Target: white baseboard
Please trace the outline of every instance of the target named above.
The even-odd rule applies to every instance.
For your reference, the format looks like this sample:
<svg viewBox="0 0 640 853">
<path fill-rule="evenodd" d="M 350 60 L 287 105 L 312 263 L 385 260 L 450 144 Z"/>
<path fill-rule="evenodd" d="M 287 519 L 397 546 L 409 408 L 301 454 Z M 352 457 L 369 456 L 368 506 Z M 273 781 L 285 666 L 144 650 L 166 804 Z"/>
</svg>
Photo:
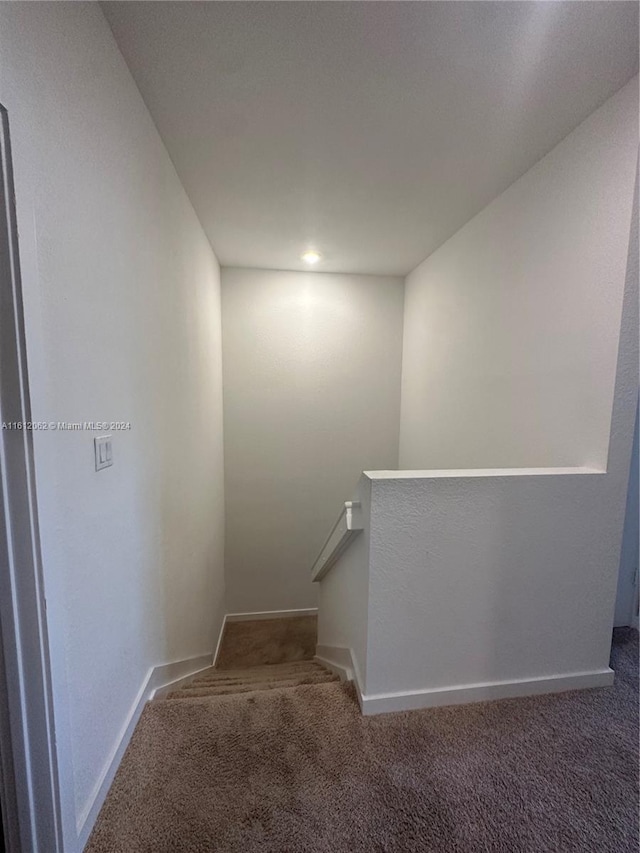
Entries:
<svg viewBox="0 0 640 853">
<path fill-rule="evenodd" d="M 358 700 L 361 709 L 364 714 L 362 687 L 363 682 L 355 655 L 351 648 L 322 645 L 317 645 L 315 659 L 331 671 L 338 675 L 344 681 L 353 681 L 355 686 Z"/>
<path fill-rule="evenodd" d="M 78 843 L 78 851 L 84 849 L 132 735 L 146 703 L 166 690 L 170 689 L 212 665 L 212 655 L 209 654 L 153 667 L 149 670 L 134 700 L 113 748 L 104 766 L 101 774 L 84 809 L 77 819 Z"/>
<path fill-rule="evenodd" d="M 294 609 L 256 612 L 228 613 L 224 615 L 221 626 L 213 658 L 213 665 L 216 665 L 224 632 L 227 622 L 235 622 L 286 618 L 290 618 L 309 615 L 318 615 L 318 608 L 308 608 L 306 609 Z"/>
<path fill-rule="evenodd" d="M 355 680 L 355 667 L 352 654 L 351 649 L 344 647 L 338 647 L 322 645 L 317 645 L 315 659 L 331 671 L 338 675 L 343 681 Z"/>
<path fill-rule="evenodd" d="M 486 701 L 568 691 L 570 690 L 609 686 L 614 681 L 614 671 L 607 667 L 601 670 L 546 677 L 480 684 L 402 692 L 363 695 L 361 703 L 362 713 L 366 715 Z"/>
<path fill-rule="evenodd" d="M 150 693 L 149 700 L 160 698 L 169 692 L 179 687 L 201 671 L 211 668 L 213 664 L 213 656 L 209 654 L 156 667 L 153 672 L 153 688 Z"/>
<path fill-rule="evenodd" d="M 223 637 L 225 630 L 227 619 L 227 614 L 225 614 L 222 620 L 218 637 L 213 657 L 213 666 L 216 666 Z"/>
</svg>

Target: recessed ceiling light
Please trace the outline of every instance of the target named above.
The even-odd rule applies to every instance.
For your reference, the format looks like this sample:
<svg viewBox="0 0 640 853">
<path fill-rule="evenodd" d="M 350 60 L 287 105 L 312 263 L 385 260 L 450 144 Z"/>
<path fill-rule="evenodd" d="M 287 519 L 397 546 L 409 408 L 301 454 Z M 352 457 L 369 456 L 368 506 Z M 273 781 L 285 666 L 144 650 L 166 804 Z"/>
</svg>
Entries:
<svg viewBox="0 0 640 853">
<path fill-rule="evenodd" d="M 301 259 L 306 263 L 310 265 L 314 265 L 321 260 L 321 254 L 314 250 L 308 250 L 301 255 Z"/>
</svg>

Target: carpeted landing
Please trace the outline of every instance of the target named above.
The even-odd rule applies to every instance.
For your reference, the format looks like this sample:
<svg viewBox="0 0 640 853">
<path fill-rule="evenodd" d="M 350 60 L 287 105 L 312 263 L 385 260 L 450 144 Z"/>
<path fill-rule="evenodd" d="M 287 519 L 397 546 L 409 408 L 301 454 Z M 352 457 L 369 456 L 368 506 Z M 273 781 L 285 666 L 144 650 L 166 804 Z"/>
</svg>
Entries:
<svg viewBox="0 0 640 853">
<path fill-rule="evenodd" d="M 629 631 L 618 635 L 611 654 L 617 680 L 611 688 L 363 718 L 358 711 L 352 686 L 335 682 L 223 695 L 152 702 L 145 708 L 87 847 L 87 853 L 401 853 L 569 853 L 638 853 L 638 633 Z"/>
<path fill-rule="evenodd" d="M 314 659 L 317 639 L 317 615 L 306 615 L 295 617 L 228 622 L 225 626 L 217 661 L 217 669 L 231 669 Z"/>
</svg>

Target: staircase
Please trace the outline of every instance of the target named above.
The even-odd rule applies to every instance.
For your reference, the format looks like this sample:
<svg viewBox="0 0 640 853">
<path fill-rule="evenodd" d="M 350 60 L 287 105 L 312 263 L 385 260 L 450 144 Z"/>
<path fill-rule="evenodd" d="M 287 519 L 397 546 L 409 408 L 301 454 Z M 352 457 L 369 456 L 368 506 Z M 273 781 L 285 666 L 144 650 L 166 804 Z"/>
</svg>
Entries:
<svg viewBox="0 0 640 853">
<path fill-rule="evenodd" d="M 163 696 L 161 701 L 180 702 L 187 700 L 207 700 L 217 697 L 294 688 L 304 685 L 316 685 L 339 681 L 339 677 L 314 660 L 317 625 L 315 616 L 246 621 L 230 623 L 226 626 L 218 656 L 218 665 L 200 673 L 185 684 Z"/>
<path fill-rule="evenodd" d="M 338 676 L 332 673 L 314 661 L 303 661 L 298 663 L 269 665 L 229 671 L 209 670 L 194 679 L 187 685 L 168 694 L 167 700 L 197 699 L 259 691 L 297 687 L 303 685 L 320 684 L 340 680 Z"/>
</svg>

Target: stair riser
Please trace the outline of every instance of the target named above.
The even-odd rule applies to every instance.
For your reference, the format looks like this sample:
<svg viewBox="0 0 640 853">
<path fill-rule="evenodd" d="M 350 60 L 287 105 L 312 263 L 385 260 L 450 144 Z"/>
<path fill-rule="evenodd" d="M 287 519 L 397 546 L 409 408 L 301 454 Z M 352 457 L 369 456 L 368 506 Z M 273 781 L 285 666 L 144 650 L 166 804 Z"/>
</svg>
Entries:
<svg viewBox="0 0 640 853">
<path fill-rule="evenodd" d="M 216 674 L 218 673 L 230 676 L 235 676 L 239 674 L 245 674 L 249 675 L 264 672 L 265 670 L 282 671 L 301 671 L 314 668 L 323 668 L 320 664 L 314 661 L 302 661 L 298 663 L 271 664 L 269 665 L 252 667 L 245 669 L 226 669 L 223 667 L 218 667 L 210 671 Z"/>
<path fill-rule="evenodd" d="M 273 677 L 263 676 L 226 678 L 223 676 L 215 676 L 204 678 L 198 678 L 193 681 L 190 686 L 205 686 L 217 684 L 221 685 L 225 684 L 232 686 L 237 684 L 256 683 L 260 683 L 266 681 L 275 681 L 283 678 L 287 680 L 296 678 L 320 676 L 326 674 L 321 670 L 317 669 L 306 672 L 296 672 L 279 674 Z"/>
</svg>

